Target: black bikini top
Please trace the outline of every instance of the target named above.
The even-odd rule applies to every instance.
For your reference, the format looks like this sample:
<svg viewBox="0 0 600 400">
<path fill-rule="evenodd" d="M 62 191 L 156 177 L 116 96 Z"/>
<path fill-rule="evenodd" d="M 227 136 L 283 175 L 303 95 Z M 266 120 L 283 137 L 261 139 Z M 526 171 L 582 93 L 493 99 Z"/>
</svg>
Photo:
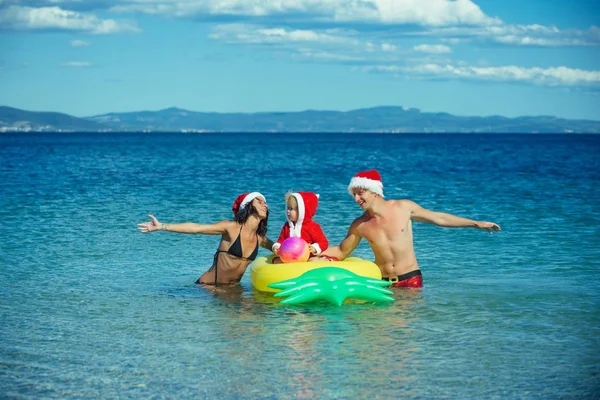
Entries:
<svg viewBox="0 0 600 400">
<path fill-rule="evenodd" d="M 237 258 L 251 261 L 255 260 L 258 254 L 259 244 L 257 238 L 257 244 L 252 254 L 248 257 L 243 257 L 243 251 L 241 241 L 241 232 L 242 228 L 241 227 L 237 238 L 227 251 L 220 250 L 219 252 L 225 252 Z"/>
</svg>

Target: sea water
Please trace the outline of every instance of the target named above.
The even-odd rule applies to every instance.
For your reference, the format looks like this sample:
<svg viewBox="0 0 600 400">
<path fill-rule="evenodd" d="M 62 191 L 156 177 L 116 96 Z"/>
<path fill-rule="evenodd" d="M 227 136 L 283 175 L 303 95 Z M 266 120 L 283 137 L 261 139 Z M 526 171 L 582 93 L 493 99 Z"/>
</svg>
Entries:
<svg viewBox="0 0 600 400">
<path fill-rule="evenodd" d="M 0 397 L 15 398 L 221 398 L 225 399 L 344 398 L 600 398 L 600 136 L 568 135 L 448 135 L 319 134 L 45 133 L 41 134 L 0 134 Z M 220 237 L 159 232 L 142 235 L 135 226 L 152 214 L 162 221 L 210 223 L 232 218 L 231 205 L 237 194 L 260 190 L 269 202 L 269 238 L 276 239 L 285 220 L 284 194 L 289 190 L 318 192 L 321 198 L 316 218 L 332 244 L 338 244 L 361 211 L 346 191 L 350 178 L 359 171 L 376 168 L 381 174 L 387 199 L 409 198 L 425 208 L 498 223 L 503 230 L 493 235 L 474 229 L 450 229 L 414 222 L 414 242 L 425 285 L 422 290 L 394 289 L 394 303 L 313 304 L 283 307 L 273 296 L 254 291 L 247 273 L 240 286 L 214 291 L 193 284 L 210 265 Z M 373 259 L 372 251 L 363 240 L 353 255 Z"/>
</svg>

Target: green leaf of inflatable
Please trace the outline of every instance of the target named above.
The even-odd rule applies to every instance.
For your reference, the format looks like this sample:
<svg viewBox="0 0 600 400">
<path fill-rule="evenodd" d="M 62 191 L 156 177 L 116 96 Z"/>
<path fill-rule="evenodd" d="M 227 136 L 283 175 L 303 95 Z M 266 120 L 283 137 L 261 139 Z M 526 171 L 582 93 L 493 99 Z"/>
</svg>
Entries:
<svg viewBox="0 0 600 400">
<path fill-rule="evenodd" d="M 391 302 L 395 300 L 390 296 L 393 292 L 383 288 L 392 284 L 390 282 L 361 276 L 342 268 L 332 267 L 315 268 L 295 278 L 273 283 L 267 286 L 276 289 L 282 289 L 282 291 L 275 294 L 274 297 L 287 297 L 280 302 L 284 304 L 300 304 L 323 299 L 339 306 L 348 298 L 379 302 Z"/>
</svg>

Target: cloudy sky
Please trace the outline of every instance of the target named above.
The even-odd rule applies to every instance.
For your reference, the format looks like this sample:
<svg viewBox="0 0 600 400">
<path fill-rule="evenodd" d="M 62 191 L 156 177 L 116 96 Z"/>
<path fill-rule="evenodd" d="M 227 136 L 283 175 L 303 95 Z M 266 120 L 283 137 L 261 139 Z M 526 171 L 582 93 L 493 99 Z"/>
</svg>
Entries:
<svg viewBox="0 0 600 400">
<path fill-rule="evenodd" d="M 552 115 L 570 118 L 600 119 L 600 0 L 73 0 L 0 0 L 0 104 L 34 111 L 58 111 L 78 116 L 178 107 L 196 111 L 232 112 L 291 111 L 310 109 L 346 110 L 383 105 L 400 105 L 432 112 L 447 112 L 460 115 Z"/>
</svg>

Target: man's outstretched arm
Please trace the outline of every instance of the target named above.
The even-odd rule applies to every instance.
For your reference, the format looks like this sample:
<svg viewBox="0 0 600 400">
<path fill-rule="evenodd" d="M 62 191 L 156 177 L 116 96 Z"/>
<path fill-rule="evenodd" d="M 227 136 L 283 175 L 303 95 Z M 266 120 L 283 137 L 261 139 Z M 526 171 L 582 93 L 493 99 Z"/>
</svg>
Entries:
<svg viewBox="0 0 600 400">
<path fill-rule="evenodd" d="M 334 246 L 328 247 L 326 251 L 321 254 L 324 255 L 337 258 L 337 259 L 342 260 L 346 258 L 358 245 L 360 243 L 361 237 L 356 231 L 355 227 L 356 223 L 353 223 L 349 229 L 346 237 L 342 240 L 338 246 Z"/>
<path fill-rule="evenodd" d="M 426 209 L 411 201 L 405 200 L 403 201 L 411 210 L 411 220 L 418 222 L 425 222 L 437 225 L 437 226 L 454 228 L 469 227 L 485 230 L 491 234 L 495 231 L 499 231 L 501 230 L 500 226 L 493 222 L 479 221 L 469 219 L 446 213 L 436 212 Z"/>
</svg>

